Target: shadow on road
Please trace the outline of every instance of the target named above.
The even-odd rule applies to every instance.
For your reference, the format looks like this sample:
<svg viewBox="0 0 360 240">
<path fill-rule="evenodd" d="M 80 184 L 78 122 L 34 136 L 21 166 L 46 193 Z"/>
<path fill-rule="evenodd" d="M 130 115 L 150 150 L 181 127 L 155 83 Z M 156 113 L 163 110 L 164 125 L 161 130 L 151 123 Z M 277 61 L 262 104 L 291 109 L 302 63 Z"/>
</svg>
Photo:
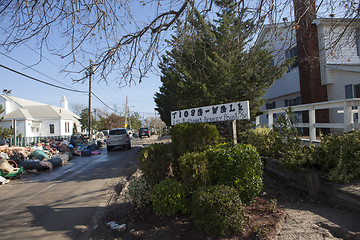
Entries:
<svg viewBox="0 0 360 240">
<path fill-rule="evenodd" d="M 33 219 L 31 222 L 31 227 L 39 227 L 43 228 L 46 232 L 57 232 L 62 231 L 68 237 L 72 239 L 76 237 L 82 231 L 86 230 L 86 224 L 88 223 L 83 220 L 89 218 L 94 212 L 96 208 L 92 207 L 68 208 L 54 208 L 46 205 L 44 206 L 28 206 L 27 208 L 29 212 L 33 214 Z M 86 218 L 83 217 L 87 216 Z"/>
</svg>

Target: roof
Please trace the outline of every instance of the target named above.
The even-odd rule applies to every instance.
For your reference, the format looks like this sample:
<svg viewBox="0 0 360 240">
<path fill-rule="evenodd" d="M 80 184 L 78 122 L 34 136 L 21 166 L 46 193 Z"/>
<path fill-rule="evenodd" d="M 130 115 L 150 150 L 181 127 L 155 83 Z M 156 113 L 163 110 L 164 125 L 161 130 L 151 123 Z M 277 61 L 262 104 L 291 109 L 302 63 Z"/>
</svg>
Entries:
<svg viewBox="0 0 360 240">
<path fill-rule="evenodd" d="M 0 95 L 2 97 L 6 100 L 15 102 L 16 103 L 22 107 L 32 106 L 47 105 L 45 104 L 33 101 L 20 98 L 8 95 Z"/>
<path fill-rule="evenodd" d="M 260 31 L 256 40 L 255 45 L 257 45 L 262 42 L 269 32 L 273 29 L 278 28 L 282 29 L 286 28 L 293 29 L 294 22 L 278 22 L 280 23 L 268 24 L 264 24 Z M 316 18 L 314 19 L 313 19 L 312 23 L 317 25 L 321 24 L 330 25 L 335 25 L 337 26 L 344 25 L 346 26 L 350 24 L 359 24 L 360 22 L 359 20 L 348 18 Z"/>
<path fill-rule="evenodd" d="M 67 119 L 79 118 L 78 116 L 70 111 L 63 108 L 57 107 L 51 105 L 47 105 L 43 104 L 44 105 L 32 106 L 24 107 L 24 108 L 16 110 L 4 116 L 4 120 L 9 119 L 58 119 L 62 118 Z"/>
</svg>

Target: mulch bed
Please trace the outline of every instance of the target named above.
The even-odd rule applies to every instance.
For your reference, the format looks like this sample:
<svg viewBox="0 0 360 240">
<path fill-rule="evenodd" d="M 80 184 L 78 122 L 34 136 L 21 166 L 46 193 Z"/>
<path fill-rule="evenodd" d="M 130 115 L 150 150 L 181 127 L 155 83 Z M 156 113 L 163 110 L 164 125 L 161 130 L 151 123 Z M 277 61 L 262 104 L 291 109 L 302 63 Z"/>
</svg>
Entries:
<svg viewBox="0 0 360 240">
<path fill-rule="evenodd" d="M 276 206 L 276 200 L 272 200 L 268 194 L 264 194 L 264 198 L 260 197 L 256 197 L 255 201 L 246 206 L 245 216 L 246 222 L 245 230 L 241 236 L 233 236 L 217 238 L 206 236 L 198 230 L 192 221 L 190 215 L 182 215 L 167 217 L 157 216 L 151 206 L 141 209 L 134 209 L 129 202 L 114 205 L 109 208 L 106 215 L 101 219 L 101 223 L 92 235 L 91 239 L 142 239 L 146 240 L 155 239 L 159 240 L 178 239 L 190 240 L 215 239 L 220 240 L 251 239 L 274 239 L 285 217 L 285 211 Z M 110 221 L 114 221 L 120 224 L 126 224 L 126 230 L 122 232 L 113 230 L 105 224 Z M 273 181 L 274 178 L 264 177 L 264 185 L 266 185 L 265 181 Z"/>
</svg>

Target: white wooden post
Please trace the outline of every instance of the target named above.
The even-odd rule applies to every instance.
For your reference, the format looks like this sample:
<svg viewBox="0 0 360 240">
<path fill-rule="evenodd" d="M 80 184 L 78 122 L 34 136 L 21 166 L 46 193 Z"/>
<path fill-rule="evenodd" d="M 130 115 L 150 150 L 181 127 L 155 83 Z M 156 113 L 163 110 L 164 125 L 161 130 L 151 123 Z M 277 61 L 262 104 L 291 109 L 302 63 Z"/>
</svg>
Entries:
<svg viewBox="0 0 360 240">
<path fill-rule="evenodd" d="M 270 111 L 269 110 L 268 117 L 268 125 L 269 129 L 272 129 L 273 127 L 273 113 Z"/>
<path fill-rule="evenodd" d="M 345 132 L 349 132 L 351 130 L 352 126 L 352 121 L 353 123 L 352 116 L 352 109 L 351 105 L 349 101 L 346 101 L 344 104 L 344 130 Z"/>
<path fill-rule="evenodd" d="M 311 143 L 316 140 L 316 130 L 315 126 L 316 120 L 315 112 L 315 108 L 312 104 L 310 107 L 309 105 L 309 129 L 310 141 Z"/>
<path fill-rule="evenodd" d="M 256 116 L 255 122 L 256 126 L 256 129 L 260 124 L 260 116 Z"/>
<path fill-rule="evenodd" d="M 237 130 L 236 125 L 236 120 L 233 120 L 232 123 L 233 137 L 233 144 L 236 145 L 237 145 L 237 132 L 236 128 Z"/>
</svg>

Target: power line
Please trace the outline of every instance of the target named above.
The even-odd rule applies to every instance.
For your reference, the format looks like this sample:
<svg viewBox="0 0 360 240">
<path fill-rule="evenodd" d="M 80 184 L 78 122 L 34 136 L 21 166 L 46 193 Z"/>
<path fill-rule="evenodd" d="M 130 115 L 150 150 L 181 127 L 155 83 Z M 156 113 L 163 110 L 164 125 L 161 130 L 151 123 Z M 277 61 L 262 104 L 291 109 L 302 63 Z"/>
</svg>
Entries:
<svg viewBox="0 0 360 240">
<path fill-rule="evenodd" d="M 6 57 L 26 67 L 33 70 L 34 71 L 38 73 L 55 81 L 69 88 L 71 88 L 71 87 L 57 80 L 52 77 L 45 74 L 35 69 L 30 66 L 28 66 L 25 64 L 17 60 L 16 59 L 1 52 L 0 53 L 1 54 Z M 73 90 L 75 90 L 74 88 Z"/>
<path fill-rule="evenodd" d="M 113 111 L 117 111 L 114 109 L 109 106 L 104 102 L 93 92 L 92 91 L 92 95 L 94 95 L 94 97 L 104 105 Z"/>
<path fill-rule="evenodd" d="M 15 70 L 11 68 L 5 66 L 1 64 L 0 63 L 0 67 L 1 67 L 13 72 L 28 78 L 42 83 L 50 86 L 58 88 L 69 91 L 81 93 L 88 93 L 88 91 L 84 91 L 76 90 L 59 86 L 41 80 L 30 76 Z"/>
</svg>

